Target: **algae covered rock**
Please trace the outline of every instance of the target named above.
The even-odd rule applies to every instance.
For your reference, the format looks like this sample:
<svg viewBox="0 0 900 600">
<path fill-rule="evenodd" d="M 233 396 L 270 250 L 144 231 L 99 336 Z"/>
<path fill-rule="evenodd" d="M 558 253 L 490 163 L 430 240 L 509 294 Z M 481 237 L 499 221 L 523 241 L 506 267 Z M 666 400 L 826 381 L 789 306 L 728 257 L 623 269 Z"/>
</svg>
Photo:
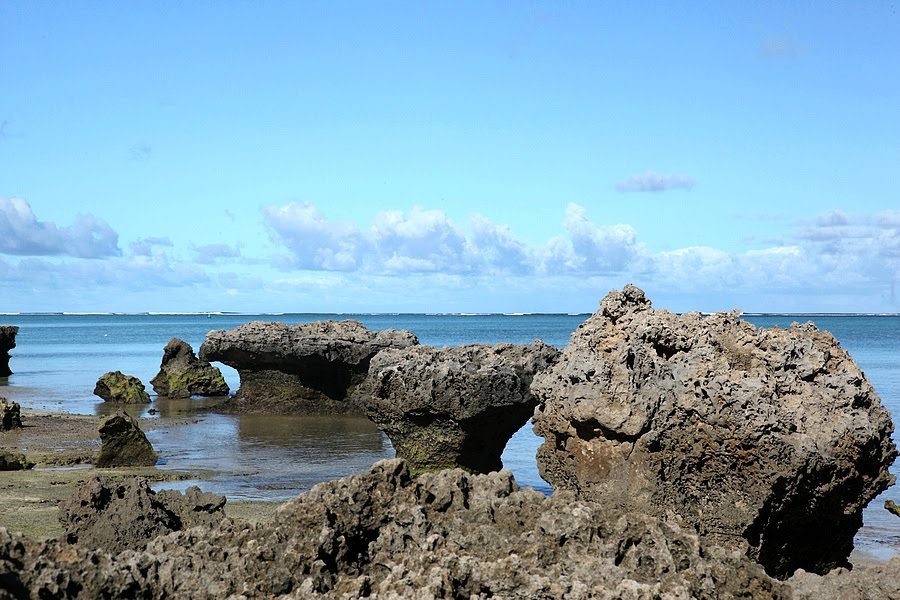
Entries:
<svg viewBox="0 0 900 600">
<path fill-rule="evenodd" d="M 221 362 L 236 369 L 240 377 L 240 386 L 236 394 L 223 408 L 234 412 L 272 414 L 334 414 L 361 413 L 361 408 L 352 402 L 352 392 L 365 380 L 371 358 L 386 348 L 403 348 L 418 344 L 417 338 L 409 332 L 396 330 L 370 331 L 359 321 L 324 321 L 292 325 L 274 322 L 252 322 L 227 331 L 223 330 L 209 332 L 200 349 L 200 359 Z"/>
<path fill-rule="evenodd" d="M 128 404 L 150 403 L 150 397 L 146 391 L 143 383 L 136 377 L 124 374 L 120 370 L 104 373 L 98 380 L 93 393 L 105 401 Z"/>
<path fill-rule="evenodd" d="M 159 373 L 149 382 L 157 394 L 173 398 L 186 398 L 194 395 L 207 396 L 220 396 L 229 394 L 229 388 L 220 370 L 207 361 L 198 359 L 190 345 L 186 342 L 177 338 L 172 338 L 164 349 Z"/>
<path fill-rule="evenodd" d="M 102 445 L 99 456 L 95 464 L 96 467 L 140 466 L 152 466 L 156 464 L 158 456 L 135 419 L 123 411 L 119 410 L 114 414 L 101 420 L 99 430 Z"/>
<path fill-rule="evenodd" d="M 34 463 L 28 460 L 24 454 L 20 453 L 14 453 L 0 450 L 0 471 L 5 471 L 26 470 L 34 467 Z"/>
<path fill-rule="evenodd" d="M 364 406 L 367 416 L 389 436 L 398 457 L 406 459 L 415 473 L 456 467 L 483 473 L 502 469 L 501 455 L 510 437 L 530 419 L 536 403 L 529 390 L 534 374 L 552 365 L 560 351 L 537 340 L 529 345 L 469 345 L 441 348 L 422 346 L 383 350 L 372 359 L 367 380 L 357 391 L 357 402 Z"/>
<path fill-rule="evenodd" d="M 22 427 L 20 404 L 8 400 L 0 396 L 0 431 L 6 431 Z"/>
<path fill-rule="evenodd" d="M 16 347 L 16 336 L 19 328 L 16 326 L 2 325 L 0 328 L 0 377 L 7 377 L 13 373 L 9 367 L 10 354 L 7 352 L 11 349 Z"/>
<path fill-rule="evenodd" d="M 610 507 L 660 516 L 672 515 L 699 532 L 704 539 L 727 548 L 743 549 L 775 576 L 786 577 L 799 568 L 820 573 L 847 564 L 864 506 L 894 481 L 888 470 L 896 455 L 890 417 L 867 378 L 835 338 L 809 324 L 759 330 L 733 314 L 674 314 L 665 310 L 654 310 L 642 291 L 631 285 L 607 295 L 597 312 L 575 331 L 556 365 L 536 376 L 531 391 L 540 399 L 533 430 L 545 439 L 537 454 L 541 476 L 557 489 L 570 489 Z"/>
</svg>

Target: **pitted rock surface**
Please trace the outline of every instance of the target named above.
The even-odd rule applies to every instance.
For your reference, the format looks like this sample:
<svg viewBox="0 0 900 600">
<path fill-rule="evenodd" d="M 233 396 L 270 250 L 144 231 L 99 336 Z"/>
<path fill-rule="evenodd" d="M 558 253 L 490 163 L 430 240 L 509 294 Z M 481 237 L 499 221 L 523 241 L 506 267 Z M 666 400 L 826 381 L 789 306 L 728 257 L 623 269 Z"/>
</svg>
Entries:
<svg viewBox="0 0 900 600">
<path fill-rule="evenodd" d="M 10 356 L 8 351 L 16 347 L 16 336 L 19 328 L 16 326 L 0 325 L 0 377 L 7 377 L 12 374 L 9 365 Z"/>
<path fill-rule="evenodd" d="M 745 551 L 774 575 L 784 578 L 799 568 L 820 573 L 846 564 L 866 504 L 894 481 L 887 469 L 896 457 L 890 417 L 866 377 L 834 337 L 810 324 L 760 330 L 732 314 L 677 314 L 653 309 L 641 290 L 630 285 L 605 297 L 598 311 L 575 331 L 556 365 L 536 376 L 531 390 L 540 399 L 533 430 L 545 439 L 537 454 L 541 476 L 558 489 L 570 489 L 622 512 L 637 511 L 659 516 L 673 515 L 712 543 Z"/>
<path fill-rule="evenodd" d="M 563 598 L 572 599 L 699 598 L 790 599 L 790 589 L 741 554 L 703 545 L 696 536 L 652 517 L 634 514 L 611 515 L 602 505 L 577 500 L 568 491 L 548 498 L 532 490 L 519 490 L 508 471 L 475 476 L 458 469 L 412 477 L 402 460 L 378 462 L 369 473 L 322 484 L 281 508 L 274 524 L 244 525 L 225 519 L 219 525 L 176 532 L 153 539 L 142 552 L 125 550 L 117 555 L 53 541 L 39 543 L 20 540 L 0 528 L 0 576 L 8 589 L 22 591 L 21 596 L 72 598 L 119 597 L 164 598 L 282 597 L 287 598 Z"/>
<path fill-rule="evenodd" d="M 149 382 L 158 395 L 174 398 L 187 398 L 193 395 L 208 396 L 226 396 L 230 390 L 220 370 L 206 361 L 197 358 L 190 344 L 177 338 L 172 338 L 164 349 L 159 373 Z"/>
<path fill-rule="evenodd" d="M 483 473 L 502 469 L 501 455 L 510 437 L 532 417 L 536 403 L 529 390 L 534 374 L 553 364 L 559 354 L 558 350 L 539 341 L 528 345 L 469 345 L 439 348 L 423 346 L 384 350 L 372 358 L 367 381 L 357 389 L 357 402 L 363 405 L 367 414 L 390 438 L 398 457 L 405 459 L 415 473 L 456 467 Z"/>
<path fill-rule="evenodd" d="M 99 428 L 101 447 L 95 466 L 101 468 L 127 466 L 155 466 L 158 456 L 136 420 L 120 409 L 114 414 L 102 419 Z"/>
<path fill-rule="evenodd" d="M 93 393 L 105 401 L 126 404 L 150 403 L 150 395 L 145 391 L 145 387 L 139 378 L 125 374 L 118 370 L 105 373 L 99 378 L 95 386 Z"/>
<path fill-rule="evenodd" d="M 208 526 L 216 524 L 224 518 L 223 508 L 226 501 L 224 497 L 202 492 L 196 487 L 188 488 L 184 494 L 170 490 L 157 493 L 150 489 L 148 480 L 140 477 L 122 481 L 115 481 L 93 476 L 80 486 L 74 495 L 60 504 L 60 521 L 66 530 L 65 541 L 89 549 L 98 549 L 115 554 L 127 549 L 136 550 L 144 549 L 149 541 L 161 535 L 201 525 Z"/>
<path fill-rule="evenodd" d="M 360 413 L 361 409 L 351 401 L 353 391 L 365 379 L 371 358 L 386 348 L 404 348 L 418 344 L 417 338 L 409 332 L 396 330 L 371 331 L 357 321 L 325 321 L 294 325 L 266 322 L 252 322 L 227 331 L 210 331 L 200 349 L 200 359 L 221 362 L 235 368 L 240 376 L 240 387 L 233 399 L 225 405 L 228 411 L 256 413 Z"/>
<path fill-rule="evenodd" d="M 7 400 L 6 398 L 0 397 L 0 431 L 8 431 L 14 429 L 22 428 L 21 413 L 20 405 L 16 402 Z"/>
</svg>

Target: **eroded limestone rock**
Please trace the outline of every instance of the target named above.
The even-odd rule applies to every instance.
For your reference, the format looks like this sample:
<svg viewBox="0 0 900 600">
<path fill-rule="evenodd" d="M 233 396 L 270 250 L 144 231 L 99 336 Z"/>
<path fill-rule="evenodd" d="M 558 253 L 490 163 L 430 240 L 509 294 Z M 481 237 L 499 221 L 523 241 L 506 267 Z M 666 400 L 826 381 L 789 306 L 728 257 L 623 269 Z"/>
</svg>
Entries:
<svg viewBox="0 0 900 600">
<path fill-rule="evenodd" d="M 371 358 L 385 348 L 402 348 L 418 344 L 416 337 L 408 332 L 395 330 L 371 331 L 357 321 L 324 321 L 290 326 L 283 323 L 254 322 L 229 330 L 210 331 L 200 349 L 200 359 L 221 362 L 235 368 L 239 372 L 241 384 L 234 398 L 226 405 L 227 409 L 237 412 L 268 413 L 318 413 L 337 414 L 362 411 L 351 400 L 353 390 L 365 379 Z"/>
<path fill-rule="evenodd" d="M 127 550 L 142 550 L 154 537 L 196 526 L 212 526 L 224 518 L 223 508 L 226 502 L 224 497 L 201 492 L 197 487 L 191 487 L 183 494 L 171 490 L 155 493 L 145 478 L 139 477 L 121 481 L 113 481 L 94 475 L 78 488 L 75 494 L 60 504 L 60 521 L 66 530 L 65 539 L 68 544 L 76 544 L 86 549 L 97 549 L 114 554 Z"/>
<path fill-rule="evenodd" d="M 281 508 L 275 522 L 259 525 L 237 524 L 226 519 L 214 526 L 175 532 L 152 539 L 142 552 L 126 550 L 117 554 L 54 542 L 26 542 L 0 529 L 0 574 L 8 589 L 23 590 L 22 596 L 67 598 L 71 597 L 218 598 L 234 597 L 343 598 L 451 598 L 570 599 L 701 598 L 788 599 L 791 590 L 739 553 L 705 546 L 691 533 L 643 514 L 614 514 L 602 505 L 578 500 L 566 492 L 547 498 L 532 490 L 519 490 L 508 471 L 476 476 L 457 469 L 425 474 L 413 479 L 402 460 L 381 461 L 368 473 L 322 484 Z"/>
<path fill-rule="evenodd" d="M 125 466 L 152 466 L 156 464 L 158 457 L 136 420 L 123 411 L 119 410 L 114 414 L 101 420 L 99 430 L 101 441 L 101 449 L 95 465 L 99 468 Z"/>
<path fill-rule="evenodd" d="M 12 374 L 9 365 L 10 356 L 8 351 L 16 347 L 16 336 L 19 328 L 16 326 L 0 325 L 0 377 L 7 377 Z"/>
<path fill-rule="evenodd" d="M 149 382 L 157 394 L 173 398 L 187 398 L 193 395 L 208 396 L 223 396 L 229 394 L 229 388 L 220 370 L 208 362 L 197 358 L 190 344 L 177 338 L 172 338 L 164 349 L 159 373 Z"/>
<path fill-rule="evenodd" d="M 6 431 L 22 427 L 20 404 L 8 400 L 0 396 L 0 431 Z"/>
<path fill-rule="evenodd" d="M 485 473 L 502 469 L 501 455 L 510 437 L 530 419 L 536 405 L 529 388 L 534 375 L 555 361 L 560 351 L 537 340 L 529 345 L 471 345 L 439 348 L 422 346 L 383 350 L 372 359 L 367 380 L 357 391 L 358 402 L 364 405 L 367 414 L 390 438 L 398 456 L 407 460 L 414 473 L 458 467 L 474 472 Z"/>
<path fill-rule="evenodd" d="M 144 384 L 136 377 L 124 374 L 118 370 L 105 373 L 98 379 L 93 393 L 105 401 L 128 404 L 150 403 L 150 395 L 145 391 Z"/>
<path fill-rule="evenodd" d="M 576 330 L 556 365 L 536 376 L 531 390 L 542 401 L 535 415 L 535 432 L 546 439 L 537 454 L 541 476 L 558 489 L 572 489 L 611 508 L 660 516 L 672 514 L 711 543 L 745 551 L 775 576 L 786 577 L 799 568 L 821 573 L 846 564 L 866 504 L 894 481 L 887 469 L 895 458 L 891 418 L 863 373 L 832 336 L 810 324 L 761 330 L 731 314 L 677 314 L 653 309 L 641 290 L 630 285 L 605 297 L 598 311 Z"/>
</svg>

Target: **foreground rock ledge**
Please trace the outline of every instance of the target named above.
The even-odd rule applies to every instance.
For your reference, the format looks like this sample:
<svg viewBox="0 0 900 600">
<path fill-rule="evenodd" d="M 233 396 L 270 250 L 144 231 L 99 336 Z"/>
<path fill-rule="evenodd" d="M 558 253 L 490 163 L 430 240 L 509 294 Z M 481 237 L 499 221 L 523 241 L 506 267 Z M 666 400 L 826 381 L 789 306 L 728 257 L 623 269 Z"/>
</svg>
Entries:
<svg viewBox="0 0 900 600">
<path fill-rule="evenodd" d="M 641 290 L 631 285 L 604 298 L 598 311 L 573 334 L 558 364 L 537 376 L 531 389 L 541 402 L 535 416 L 535 432 L 546 439 L 537 454 L 541 476 L 558 489 L 569 489 L 621 512 L 637 511 L 659 516 L 672 513 L 712 543 L 745 551 L 775 576 L 786 577 L 799 568 L 818 573 L 846 565 L 865 505 L 894 481 L 888 470 L 896 455 L 890 417 L 863 373 L 832 336 L 810 324 L 760 330 L 731 314 L 677 314 L 653 309 Z"/>
<path fill-rule="evenodd" d="M 10 356 L 8 351 L 16 347 L 16 336 L 19 328 L 16 326 L 0 325 L 0 377 L 7 377 L 12 374 L 9 365 Z"/>
<path fill-rule="evenodd" d="M 508 441 L 532 416 L 536 403 L 529 390 L 534 375 L 554 362 L 559 354 L 558 350 L 539 341 L 527 345 L 468 345 L 443 348 L 416 346 L 401 350 L 384 350 L 372 358 L 367 381 L 358 390 L 357 395 L 367 414 L 390 438 L 398 457 L 406 459 L 414 473 L 457 467 L 474 472 L 485 473 L 502 469 L 501 454 Z"/>
<path fill-rule="evenodd" d="M 418 344 L 416 337 L 409 332 L 396 330 L 371 331 L 357 321 L 324 321 L 290 326 L 284 323 L 254 322 L 229 330 L 210 331 L 200 349 L 200 359 L 221 362 L 236 369 L 240 377 L 240 386 L 234 398 L 225 405 L 226 409 L 236 412 L 277 414 L 298 413 L 361 413 L 360 408 L 350 401 L 353 390 L 365 379 L 371 358 L 385 348 L 403 348 Z"/>
<path fill-rule="evenodd" d="M 149 382 L 158 395 L 174 398 L 188 398 L 194 395 L 205 396 L 223 396 L 228 394 L 230 390 L 220 370 L 207 361 L 198 359 L 189 343 L 173 337 L 164 349 L 159 373 Z"/>
<path fill-rule="evenodd" d="M 533 490 L 519 490 L 508 471 L 474 476 L 460 470 L 448 470 L 412 478 L 402 460 L 377 462 L 371 472 L 322 484 L 281 508 L 276 522 L 264 525 L 244 525 L 228 520 L 154 538 L 143 551 L 126 550 L 115 554 L 56 541 L 40 543 L 21 540 L 0 529 L 0 581 L 13 597 L 95 598 L 99 597 L 186 598 L 266 597 L 311 598 L 405 597 L 434 598 L 701 598 L 790 599 L 790 589 L 741 554 L 703 546 L 695 535 L 648 516 L 633 514 L 615 515 L 599 504 L 578 501 L 568 492 L 547 498 Z"/>
</svg>

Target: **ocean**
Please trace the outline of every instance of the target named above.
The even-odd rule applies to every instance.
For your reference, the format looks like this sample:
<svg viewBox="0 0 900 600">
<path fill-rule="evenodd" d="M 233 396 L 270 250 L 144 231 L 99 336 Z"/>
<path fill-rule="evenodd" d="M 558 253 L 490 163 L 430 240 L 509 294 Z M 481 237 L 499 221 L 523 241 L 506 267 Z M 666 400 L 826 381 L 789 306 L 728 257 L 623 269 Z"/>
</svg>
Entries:
<svg viewBox="0 0 900 600">
<path fill-rule="evenodd" d="M 182 338 L 198 350 L 208 331 L 231 328 L 255 320 L 297 323 L 328 319 L 357 319 L 371 329 L 406 329 L 416 334 L 422 344 L 444 346 L 472 343 L 529 343 L 537 338 L 561 348 L 588 314 L 290 314 L 268 315 L 228 314 L 28 314 L 0 315 L 0 324 L 20 326 L 10 364 L 13 376 L 0 380 L 0 396 L 20 403 L 26 409 L 102 416 L 113 409 L 91 393 L 99 375 L 115 369 L 139 377 L 153 394 L 148 382 L 158 371 L 163 349 L 171 337 Z M 291 498 L 318 482 L 366 470 L 374 461 L 394 456 L 389 440 L 364 418 L 234 416 L 208 412 L 209 400 L 167 400 L 154 398 L 153 404 L 128 409 L 137 417 L 159 420 L 147 436 L 160 454 L 160 469 L 193 469 L 204 473 L 202 479 L 156 485 L 179 489 L 192 485 L 236 499 L 279 501 Z M 849 315 L 744 315 L 745 319 L 758 326 L 787 326 L 794 321 L 812 321 L 820 328 L 831 332 L 860 365 L 895 419 L 900 415 L 900 316 Z M 887 558 L 900 552 L 900 520 L 882 507 L 887 498 L 900 503 L 900 489 L 895 485 L 870 504 L 864 514 L 865 525 L 856 538 L 857 549 L 875 558 Z M 549 494 L 553 489 L 538 476 L 534 455 L 541 441 L 526 424 L 509 442 L 501 459 L 520 484 Z M 219 364 L 233 392 L 239 385 L 237 372 Z"/>
</svg>

